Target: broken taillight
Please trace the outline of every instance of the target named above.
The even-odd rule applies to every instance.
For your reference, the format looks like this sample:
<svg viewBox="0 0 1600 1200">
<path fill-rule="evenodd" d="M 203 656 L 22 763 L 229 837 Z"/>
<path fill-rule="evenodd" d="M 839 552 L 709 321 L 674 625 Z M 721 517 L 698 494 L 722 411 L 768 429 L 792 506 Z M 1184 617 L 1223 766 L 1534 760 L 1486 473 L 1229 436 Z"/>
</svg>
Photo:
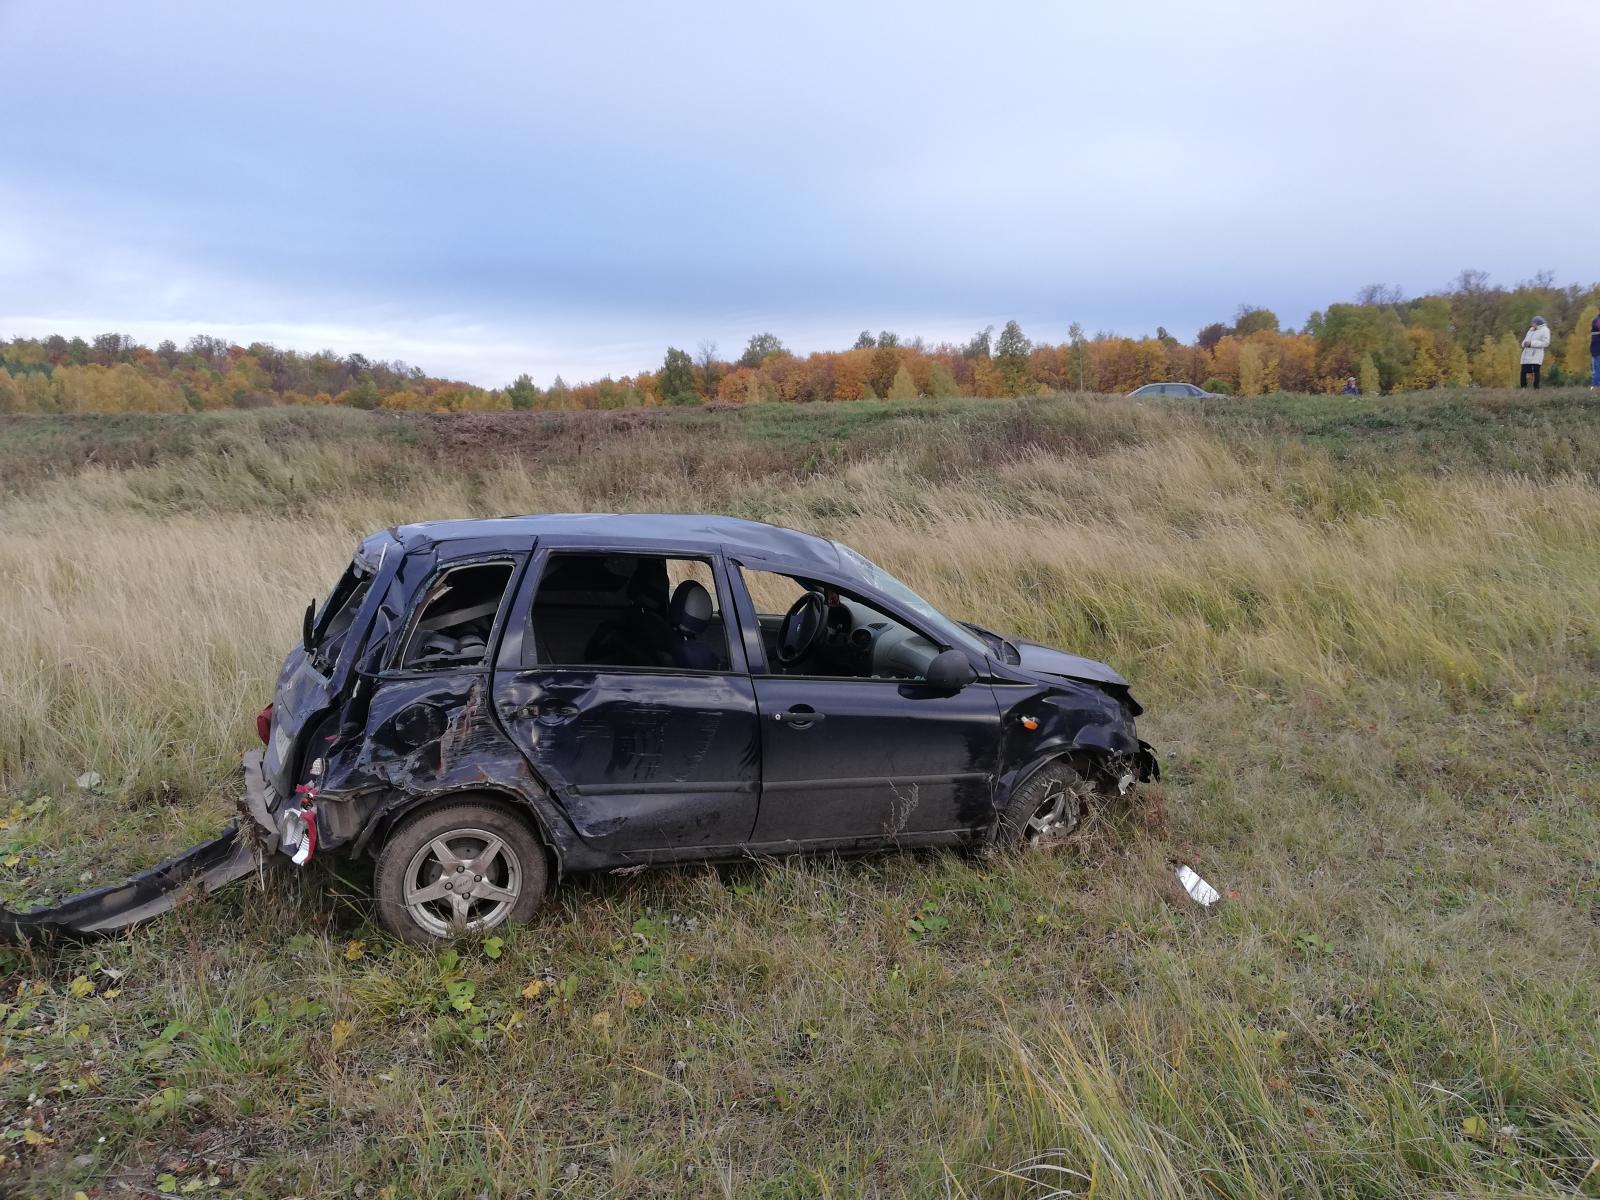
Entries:
<svg viewBox="0 0 1600 1200">
<path fill-rule="evenodd" d="M 273 709 L 273 704 L 269 704 L 257 715 L 256 724 L 258 733 L 264 745 L 269 742 Z"/>
<path fill-rule="evenodd" d="M 291 855 L 291 861 L 297 865 L 305 865 L 315 851 L 317 843 L 317 814 L 315 808 L 306 801 L 310 798 L 305 796 L 302 800 L 302 807 L 285 809 L 280 820 L 280 842 L 283 849 Z M 296 791 L 305 791 L 304 785 Z"/>
</svg>

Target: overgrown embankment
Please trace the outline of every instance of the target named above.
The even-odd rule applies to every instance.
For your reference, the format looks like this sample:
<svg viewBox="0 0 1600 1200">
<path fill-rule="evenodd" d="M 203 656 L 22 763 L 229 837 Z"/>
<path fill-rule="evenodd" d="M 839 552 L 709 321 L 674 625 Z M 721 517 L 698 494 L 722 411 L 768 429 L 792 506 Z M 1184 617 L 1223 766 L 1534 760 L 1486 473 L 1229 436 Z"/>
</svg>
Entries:
<svg viewBox="0 0 1600 1200">
<path fill-rule="evenodd" d="M 11 956 L 0 1062 L 0 1144 L 32 1190 L 66 1192 L 110 1180 L 306 1196 L 398 1184 L 401 1194 L 1036 1195 L 1039 1181 L 1105 1196 L 1567 1195 L 1593 1188 L 1600 1149 L 1600 992 L 1594 980 L 1599 904 L 1600 435 L 1582 393 L 1232 400 L 1176 409 L 1100 399 L 449 418 L 280 410 L 212 417 L 12 420 L 0 425 L 0 869 L 13 893 L 167 852 L 219 822 L 304 599 L 325 589 L 363 532 L 425 517 L 600 509 L 720 511 L 814 529 L 856 545 L 955 614 L 1111 661 L 1134 681 L 1166 778 L 1075 853 L 1032 859 L 887 858 L 567 881 L 544 919 L 498 943 L 434 956 L 389 943 L 366 921 L 359 882 L 314 875 L 268 894 L 241 891 L 184 911 L 122 942 L 43 957 Z M 1194 862 L 1229 898 L 1203 914 L 1171 889 L 1168 860 Z"/>
<path fill-rule="evenodd" d="M 316 408 L 180 415 L 0 416 L 0 491 L 15 493 L 88 468 L 119 470 L 243 459 L 259 470 L 301 462 L 325 461 L 333 478 L 305 479 L 306 484 L 369 487 L 383 464 L 403 471 L 419 463 L 477 472 L 506 461 L 561 465 L 584 455 L 625 466 L 642 455 L 715 476 L 809 474 L 901 450 L 913 451 L 933 476 L 1018 459 L 1037 452 L 1090 455 L 1201 429 L 1234 446 L 1291 446 L 1302 443 L 1370 469 L 1481 470 L 1538 477 L 1600 473 L 1600 422 L 1590 393 L 1575 388 L 1540 391 L 1438 391 L 1369 398 L 1277 394 L 1260 398 L 1134 403 L 1120 398 L 1067 396 L 1023 401 L 965 400 L 574 412 L 426 414 Z M 229 502 L 224 492 L 206 498 L 221 507 Z"/>
</svg>

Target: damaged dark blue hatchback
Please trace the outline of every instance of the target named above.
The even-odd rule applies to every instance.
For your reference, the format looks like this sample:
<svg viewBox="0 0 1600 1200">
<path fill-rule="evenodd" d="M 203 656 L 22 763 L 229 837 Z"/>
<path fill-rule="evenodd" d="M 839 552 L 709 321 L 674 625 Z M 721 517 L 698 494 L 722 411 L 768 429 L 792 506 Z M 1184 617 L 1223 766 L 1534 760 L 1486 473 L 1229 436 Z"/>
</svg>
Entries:
<svg viewBox="0 0 1600 1200">
<path fill-rule="evenodd" d="M 1156 760 L 1134 731 L 1139 710 L 1124 679 L 1102 664 L 953 621 L 859 554 L 824 538 L 733 518 L 668 515 L 554 515 L 408 525 L 369 536 L 324 604 L 307 612 L 302 644 L 290 653 L 260 727 L 267 748 L 246 758 L 248 809 L 296 863 L 329 855 L 373 855 L 379 916 L 396 935 L 420 943 L 531 916 L 554 874 L 753 855 L 1007 841 L 1038 844 L 1069 834 L 1095 792 L 1116 793 L 1156 774 Z"/>
</svg>

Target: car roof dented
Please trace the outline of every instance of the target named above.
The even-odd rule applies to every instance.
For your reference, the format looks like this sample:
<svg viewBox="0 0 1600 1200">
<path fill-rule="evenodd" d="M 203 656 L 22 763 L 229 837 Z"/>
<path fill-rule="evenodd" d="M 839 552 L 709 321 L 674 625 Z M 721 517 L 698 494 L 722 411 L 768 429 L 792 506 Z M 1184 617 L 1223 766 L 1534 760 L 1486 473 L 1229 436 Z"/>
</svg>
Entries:
<svg viewBox="0 0 1600 1200">
<path fill-rule="evenodd" d="M 837 545 L 825 538 L 761 522 L 725 516 L 695 514 L 570 513 L 445 520 L 401 525 L 388 532 L 410 552 L 457 541 L 470 541 L 483 546 L 524 547 L 535 539 L 556 545 L 631 546 L 707 552 L 721 550 L 750 558 L 819 566 L 856 575 Z"/>
</svg>

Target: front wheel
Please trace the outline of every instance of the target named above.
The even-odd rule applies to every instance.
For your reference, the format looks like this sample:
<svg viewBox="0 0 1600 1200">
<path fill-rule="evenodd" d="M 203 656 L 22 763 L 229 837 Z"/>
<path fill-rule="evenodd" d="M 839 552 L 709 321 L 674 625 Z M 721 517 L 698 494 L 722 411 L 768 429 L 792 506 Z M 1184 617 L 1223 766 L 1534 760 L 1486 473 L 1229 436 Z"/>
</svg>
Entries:
<svg viewBox="0 0 1600 1200">
<path fill-rule="evenodd" d="M 528 921 L 542 903 L 548 875 L 542 847 L 527 825 L 507 806 L 491 801 L 458 801 L 430 807 L 404 821 L 387 839 L 375 865 L 374 883 L 379 919 L 395 936 L 414 944 L 425 945 L 488 931 L 505 923 Z"/>
<path fill-rule="evenodd" d="M 1076 832 L 1087 810 L 1092 784 L 1067 762 L 1057 761 L 1040 768 L 1017 789 L 1001 817 L 997 840 L 1001 845 L 1012 844 L 1028 848 L 1046 848 L 1066 840 Z"/>
</svg>

